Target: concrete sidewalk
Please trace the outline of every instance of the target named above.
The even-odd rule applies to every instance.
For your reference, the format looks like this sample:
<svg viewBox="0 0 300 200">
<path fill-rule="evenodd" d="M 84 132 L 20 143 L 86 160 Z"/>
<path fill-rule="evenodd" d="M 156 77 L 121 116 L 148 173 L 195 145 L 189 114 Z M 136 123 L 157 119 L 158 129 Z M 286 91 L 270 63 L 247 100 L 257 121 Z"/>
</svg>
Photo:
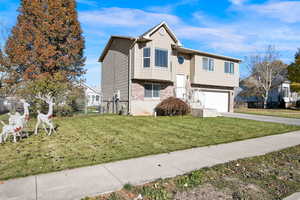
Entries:
<svg viewBox="0 0 300 200">
<path fill-rule="evenodd" d="M 237 118 L 247 119 L 252 120 L 261 121 L 270 122 L 286 124 L 291 125 L 295 125 L 300 126 L 300 119 L 292 118 L 286 118 L 270 116 L 260 115 L 251 114 L 235 113 L 222 113 L 222 116 L 226 117 Z"/>
<path fill-rule="evenodd" d="M 300 192 L 298 193 L 296 193 L 284 199 L 285 200 L 300 200 Z"/>
<path fill-rule="evenodd" d="M 0 200 L 57 200 L 80 199 L 87 196 L 95 196 L 99 194 L 114 191 L 122 188 L 124 184 L 128 183 L 135 184 L 141 184 L 161 178 L 173 177 L 179 175 L 198 169 L 243 158 L 261 155 L 300 144 L 300 131 L 290 133 L 259 138 L 219 145 L 198 148 L 151 156 L 105 164 L 52 173 L 10 180 L 0 184 Z"/>
</svg>

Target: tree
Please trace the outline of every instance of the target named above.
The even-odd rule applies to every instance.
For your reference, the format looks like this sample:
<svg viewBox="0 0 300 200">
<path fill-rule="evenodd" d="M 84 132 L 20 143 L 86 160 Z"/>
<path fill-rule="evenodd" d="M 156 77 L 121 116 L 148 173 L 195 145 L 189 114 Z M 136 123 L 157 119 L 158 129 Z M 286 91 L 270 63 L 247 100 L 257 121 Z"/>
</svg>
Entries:
<svg viewBox="0 0 300 200">
<path fill-rule="evenodd" d="M 300 49 L 298 49 L 297 53 L 295 55 L 295 61 L 291 64 L 289 65 L 288 70 L 288 77 L 291 82 L 292 82 L 291 86 L 294 91 L 300 92 Z"/>
<path fill-rule="evenodd" d="M 8 39 L 6 44 L 5 51 L 9 58 L 10 62 L 10 67 L 13 67 L 18 76 L 14 76 L 16 83 L 25 81 L 48 80 L 59 83 L 72 82 L 78 80 L 85 72 L 83 67 L 85 62 L 84 53 L 84 39 L 82 35 L 82 31 L 78 20 L 75 0 L 22 0 L 18 18 L 16 26 L 12 28 L 12 33 Z M 61 77 L 56 80 L 55 77 Z"/>
<path fill-rule="evenodd" d="M 288 67 L 283 62 L 279 60 L 279 54 L 276 50 L 274 46 L 269 45 L 266 49 L 264 53 L 251 56 L 246 60 L 248 60 L 247 65 L 251 73 L 251 76 L 253 80 L 253 84 L 255 84 L 257 90 L 258 90 L 262 97 L 264 101 L 264 108 L 266 108 L 270 90 L 275 81 L 279 79 L 282 75 L 283 71 Z"/>
</svg>

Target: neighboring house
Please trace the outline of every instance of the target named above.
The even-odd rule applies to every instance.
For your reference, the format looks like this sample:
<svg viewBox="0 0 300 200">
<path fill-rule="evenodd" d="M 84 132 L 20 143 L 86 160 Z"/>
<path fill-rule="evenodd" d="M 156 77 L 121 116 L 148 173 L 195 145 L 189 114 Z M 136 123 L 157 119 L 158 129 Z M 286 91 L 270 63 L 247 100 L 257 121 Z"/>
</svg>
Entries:
<svg viewBox="0 0 300 200">
<path fill-rule="evenodd" d="M 220 112 L 233 112 L 234 98 L 234 88 L 239 87 L 239 59 L 200 51 L 192 49 L 184 48 L 174 33 L 164 21 L 137 38 L 112 35 L 99 60 L 102 64 L 102 86 L 103 102 L 110 110 L 115 98 L 123 107 L 125 106 L 130 114 L 137 115 L 149 115 L 153 114 L 155 106 L 165 99 L 171 96 L 175 96 L 182 99 L 186 99 L 188 87 L 192 90 L 194 95 L 193 99 L 201 103 L 203 107 L 216 109 Z"/>
<path fill-rule="evenodd" d="M 263 99 L 261 96 L 257 95 L 252 95 L 248 88 L 247 88 L 242 85 L 240 85 L 240 87 L 235 89 L 235 107 L 240 107 L 257 108 L 263 108 Z M 250 96 L 249 94 L 250 92 Z"/>
<path fill-rule="evenodd" d="M 89 86 L 84 83 L 79 84 L 84 88 L 85 92 L 85 96 L 87 101 L 87 106 L 89 107 L 96 106 L 100 106 L 101 104 L 101 92 L 100 88 L 94 87 Z"/>
<path fill-rule="evenodd" d="M 280 106 L 287 108 L 291 106 L 296 103 L 296 102 L 299 98 L 298 93 L 296 92 L 291 91 L 291 87 L 290 86 L 291 82 L 287 80 L 285 80 L 273 86 L 270 92 L 268 103 L 269 103 L 271 107 L 275 107 Z"/>
<path fill-rule="evenodd" d="M 283 107 L 287 108 L 295 104 L 300 97 L 297 92 L 292 91 L 290 86 L 291 82 L 287 79 L 287 75 L 283 73 L 283 74 L 273 81 L 271 89 L 269 93 L 267 104 L 269 108 Z M 263 98 L 258 90 L 253 76 L 250 76 L 240 82 L 240 87 L 236 89 L 236 96 L 235 101 L 239 106 L 243 103 L 247 103 L 249 108 L 257 108 L 255 107 L 262 108 L 263 106 Z"/>
</svg>

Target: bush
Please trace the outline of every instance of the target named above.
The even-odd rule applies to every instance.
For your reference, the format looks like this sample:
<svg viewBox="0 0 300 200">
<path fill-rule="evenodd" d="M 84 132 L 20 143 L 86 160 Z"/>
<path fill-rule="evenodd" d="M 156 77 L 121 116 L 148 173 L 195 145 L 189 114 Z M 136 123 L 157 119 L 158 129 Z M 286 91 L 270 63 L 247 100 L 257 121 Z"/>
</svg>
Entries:
<svg viewBox="0 0 300 200">
<path fill-rule="evenodd" d="M 54 115 L 60 117 L 72 116 L 74 111 L 70 105 L 57 105 L 59 106 L 55 106 L 54 109 Z"/>
<path fill-rule="evenodd" d="M 169 97 L 161 102 L 155 109 L 156 112 L 158 116 L 169 116 L 182 115 L 186 115 L 190 113 L 190 109 L 189 105 L 180 99 L 173 97 Z"/>
</svg>

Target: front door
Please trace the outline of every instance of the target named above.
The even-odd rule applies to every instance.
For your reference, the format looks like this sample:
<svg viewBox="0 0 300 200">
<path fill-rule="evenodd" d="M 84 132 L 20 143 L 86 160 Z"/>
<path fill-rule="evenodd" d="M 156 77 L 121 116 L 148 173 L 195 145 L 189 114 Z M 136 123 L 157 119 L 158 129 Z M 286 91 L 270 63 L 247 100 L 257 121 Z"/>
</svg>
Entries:
<svg viewBox="0 0 300 200">
<path fill-rule="evenodd" d="M 176 75 L 176 97 L 182 99 L 184 99 L 186 95 L 186 76 L 184 75 Z"/>
</svg>

